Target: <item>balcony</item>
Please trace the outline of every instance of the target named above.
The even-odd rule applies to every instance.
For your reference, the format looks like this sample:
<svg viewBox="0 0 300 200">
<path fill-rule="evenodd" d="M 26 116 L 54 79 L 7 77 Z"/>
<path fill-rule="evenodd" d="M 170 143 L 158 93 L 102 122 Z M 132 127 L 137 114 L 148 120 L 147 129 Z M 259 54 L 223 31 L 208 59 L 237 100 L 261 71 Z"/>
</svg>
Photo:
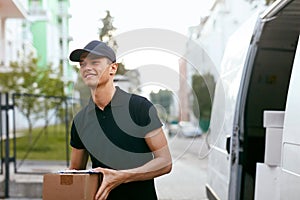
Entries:
<svg viewBox="0 0 300 200">
<path fill-rule="evenodd" d="M 63 18 L 70 18 L 71 16 L 71 15 L 68 10 L 69 8 L 69 3 L 67 2 L 61 1 L 63 2 L 59 2 L 58 7 L 58 16 L 62 17 Z"/>
<path fill-rule="evenodd" d="M 50 13 L 45 9 L 39 6 L 31 6 L 29 9 L 29 20 L 33 22 L 36 21 L 48 21 L 48 20 L 50 17 Z"/>
<path fill-rule="evenodd" d="M 27 18 L 27 13 L 25 7 L 25 5 L 18 0 L 0 0 L 0 18 Z"/>
</svg>

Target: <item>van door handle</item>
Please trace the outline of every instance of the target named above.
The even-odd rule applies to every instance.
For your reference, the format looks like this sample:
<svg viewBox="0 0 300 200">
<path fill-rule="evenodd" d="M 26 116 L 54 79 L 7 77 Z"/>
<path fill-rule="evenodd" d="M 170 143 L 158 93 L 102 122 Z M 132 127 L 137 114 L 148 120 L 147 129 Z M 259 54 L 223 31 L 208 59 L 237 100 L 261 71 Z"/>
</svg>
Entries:
<svg viewBox="0 0 300 200">
<path fill-rule="evenodd" d="M 229 136 L 226 136 L 226 150 L 229 155 L 230 153 L 230 146 L 231 140 L 231 136 L 227 135 Z"/>
</svg>

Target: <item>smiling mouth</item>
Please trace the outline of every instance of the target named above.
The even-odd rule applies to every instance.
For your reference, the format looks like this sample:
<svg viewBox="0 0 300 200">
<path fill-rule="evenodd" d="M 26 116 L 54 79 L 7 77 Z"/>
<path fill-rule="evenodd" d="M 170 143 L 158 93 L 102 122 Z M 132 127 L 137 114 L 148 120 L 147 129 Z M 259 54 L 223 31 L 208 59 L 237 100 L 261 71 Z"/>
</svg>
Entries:
<svg viewBox="0 0 300 200">
<path fill-rule="evenodd" d="M 89 78 L 97 75 L 94 74 L 87 74 L 83 77 L 85 78 Z"/>
</svg>

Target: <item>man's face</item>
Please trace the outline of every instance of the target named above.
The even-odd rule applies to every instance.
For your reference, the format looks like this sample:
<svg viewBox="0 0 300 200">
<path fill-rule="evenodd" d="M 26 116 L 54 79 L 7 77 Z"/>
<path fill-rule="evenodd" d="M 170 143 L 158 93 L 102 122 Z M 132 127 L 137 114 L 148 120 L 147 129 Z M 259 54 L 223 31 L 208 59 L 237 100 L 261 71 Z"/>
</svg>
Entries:
<svg viewBox="0 0 300 200">
<path fill-rule="evenodd" d="M 84 82 L 89 88 L 94 89 L 101 86 L 106 84 L 113 80 L 113 74 L 114 76 L 116 70 L 114 67 L 115 63 L 111 63 L 111 61 L 105 57 L 101 57 L 90 54 L 83 54 L 80 59 L 80 73 Z"/>
</svg>

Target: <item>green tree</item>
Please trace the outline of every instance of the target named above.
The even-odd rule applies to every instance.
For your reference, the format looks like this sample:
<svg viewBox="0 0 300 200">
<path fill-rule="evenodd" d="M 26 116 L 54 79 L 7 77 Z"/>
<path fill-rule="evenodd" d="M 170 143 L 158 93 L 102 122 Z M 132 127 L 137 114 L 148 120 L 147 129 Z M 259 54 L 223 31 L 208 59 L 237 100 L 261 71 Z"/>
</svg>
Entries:
<svg viewBox="0 0 300 200">
<path fill-rule="evenodd" d="M 266 5 L 269 5 L 273 3 L 274 2 L 276 1 L 274 0 L 264 0 L 266 1 Z"/>
<path fill-rule="evenodd" d="M 11 94 L 16 93 L 20 94 L 16 96 L 15 101 L 16 105 L 20 111 L 25 117 L 28 123 L 29 140 L 30 144 L 32 140 L 32 133 L 33 123 L 37 118 L 44 117 L 47 124 L 48 122 L 48 110 L 54 107 L 53 102 L 49 101 L 42 100 L 41 98 L 37 98 L 37 95 L 47 95 L 64 96 L 64 87 L 65 85 L 58 75 L 55 75 L 54 71 L 49 67 L 43 69 L 38 67 L 38 59 L 31 53 L 28 57 L 24 58 L 19 61 L 12 62 L 8 71 L 0 73 L 0 87 L 2 92 L 6 92 Z"/>
<path fill-rule="evenodd" d="M 150 95 L 150 99 L 153 104 L 157 104 L 163 107 L 166 112 L 167 115 L 170 115 L 170 108 L 173 101 L 172 92 L 169 90 L 164 90 L 160 89 L 158 93 L 151 92 Z"/>
<path fill-rule="evenodd" d="M 113 26 L 113 19 L 115 19 L 111 16 L 110 11 L 107 10 L 106 12 L 106 16 L 105 17 L 101 19 L 103 25 L 100 29 L 99 27 L 99 37 L 100 41 L 106 42 L 109 46 L 110 46 L 116 51 L 118 47 L 117 43 L 113 36 L 116 29 L 117 28 Z"/>
<path fill-rule="evenodd" d="M 117 73 L 115 74 L 124 75 L 130 70 L 127 70 L 125 66 L 122 62 L 118 64 L 118 65 Z"/>
<path fill-rule="evenodd" d="M 194 92 L 196 96 L 193 101 L 193 113 L 197 119 L 198 117 L 201 128 L 205 131 L 207 131 L 211 114 L 211 110 L 212 106 L 213 98 L 215 87 L 215 82 L 214 77 L 210 74 L 206 74 L 202 76 L 194 74 L 192 78 L 192 87 Z"/>
</svg>

